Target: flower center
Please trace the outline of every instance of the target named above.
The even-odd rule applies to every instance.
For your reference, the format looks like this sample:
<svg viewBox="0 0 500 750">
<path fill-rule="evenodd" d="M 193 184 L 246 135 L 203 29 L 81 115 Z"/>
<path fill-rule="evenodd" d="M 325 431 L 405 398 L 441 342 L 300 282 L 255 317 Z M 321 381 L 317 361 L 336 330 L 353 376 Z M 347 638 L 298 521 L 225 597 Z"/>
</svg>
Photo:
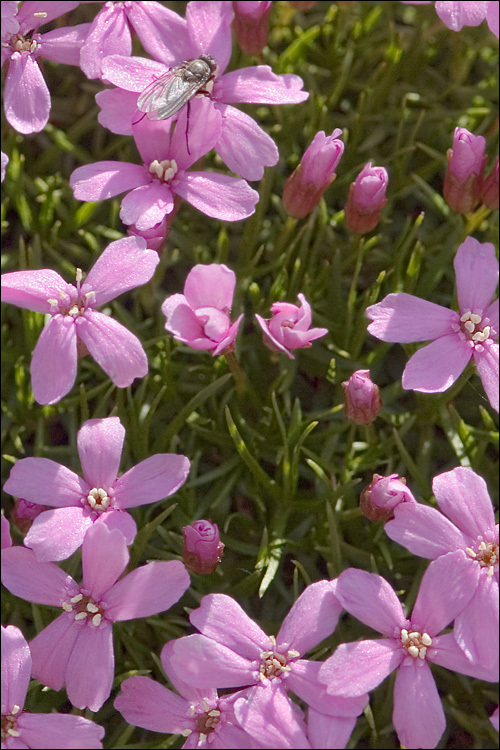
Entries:
<svg viewBox="0 0 500 750">
<path fill-rule="evenodd" d="M 163 182 L 169 182 L 174 178 L 178 171 L 177 163 L 174 159 L 170 160 L 166 159 L 160 162 L 155 159 L 149 166 L 149 172 Z"/>
<path fill-rule="evenodd" d="M 83 279 L 83 271 L 77 267 L 76 272 L 76 288 L 68 283 L 66 292 L 61 291 L 59 299 L 51 298 L 47 300 L 51 307 L 51 313 L 54 315 L 59 314 L 64 315 L 68 315 L 74 318 L 80 317 L 90 307 L 95 303 L 95 292 L 92 290 L 84 293 L 80 286 Z"/>
<path fill-rule="evenodd" d="M 426 632 L 412 631 L 403 628 L 400 632 L 401 643 L 408 655 L 414 659 L 418 658 L 422 660 L 426 659 L 427 648 L 433 643 L 431 638 Z"/>
<path fill-rule="evenodd" d="M 480 314 L 468 311 L 460 316 L 460 329 L 467 339 L 471 341 L 475 344 L 480 344 L 490 338 L 492 338 L 492 327 L 489 318 L 484 317 Z"/>
<path fill-rule="evenodd" d="M 101 488 L 93 488 L 86 497 L 80 499 L 83 506 L 89 505 L 88 506 L 91 510 L 100 513 L 107 511 L 113 500 L 113 495 L 107 493 L 109 492 Z"/>
<path fill-rule="evenodd" d="M 195 718 L 195 729 L 186 729 L 181 732 L 181 736 L 188 737 L 194 732 L 199 734 L 199 741 L 202 745 L 205 741 L 207 736 L 213 733 L 218 724 L 223 720 L 221 709 L 214 707 L 218 705 L 218 700 L 212 709 L 207 700 L 203 699 L 201 703 L 202 711 L 200 711 L 200 705 L 191 704 L 189 708 L 189 716 Z"/>
<path fill-rule="evenodd" d="M 34 53 L 38 46 L 38 44 L 36 40 L 29 37 L 22 36 L 21 34 L 14 34 L 9 37 L 8 42 L 2 44 L 2 46 L 10 47 L 12 50 L 12 52 L 21 52 L 26 51 L 32 53 Z"/>
<path fill-rule="evenodd" d="M 499 547 L 498 542 L 494 541 L 491 542 L 485 541 L 480 537 L 478 537 L 475 547 L 467 547 L 465 551 L 472 559 L 477 561 L 482 568 L 487 568 L 487 575 L 491 578 L 494 574 L 494 566 L 499 563 Z"/>
<path fill-rule="evenodd" d="M 261 662 L 259 669 L 259 679 L 263 681 L 267 679 L 271 680 L 281 676 L 285 677 L 291 671 L 291 667 L 287 664 L 289 660 L 298 657 L 300 653 L 294 650 L 289 650 L 285 653 L 281 653 L 274 650 L 265 651 L 260 654 Z M 271 645 L 276 646 L 276 641 L 275 636 L 270 636 Z"/>
<path fill-rule="evenodd" d="M 96 603 L 90 595 L 83 593 L 81 592 L 70 598 L 69 602 L 63 602 L 61 606 L 67 612 L 73 614 L 73 619 L 76 621 L 86 622 L 93 627 L 98 627 L 105 613 L 102 604 Z"/>
<path fill-rule="evenodd" d="M 2 743 L 10 737 L 18 738 L 21 734 L 17 730 L 17 719 L 16 715 L 20 713 L 20 706 L 14 705 L 11 713 L 2 715 L 1 720 L 1 739 Z"/>
</svg>

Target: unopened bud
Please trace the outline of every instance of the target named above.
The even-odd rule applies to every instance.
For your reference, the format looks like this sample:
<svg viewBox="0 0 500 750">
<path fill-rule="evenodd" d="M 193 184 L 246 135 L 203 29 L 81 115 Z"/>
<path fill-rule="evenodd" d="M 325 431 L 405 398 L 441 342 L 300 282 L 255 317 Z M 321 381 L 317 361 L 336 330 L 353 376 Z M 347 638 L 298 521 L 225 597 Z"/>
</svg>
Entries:
<svg viewBox="0 0 500 750">
<path fill-rule="evenodd" d="M 182 554 L 183 560 L 187 568 L 196 573 L 201 574 L 209 574 L 215 571 L 221 560 L 224 545 L 220 540 L 219 533 L 217 525 L 207 520 L 198 520 L 189 526 L 183 527 L 182 531 L 183 535 L 183 545 Z"/>
<path fill-rule="evenodd" d="M 476 136 L 464 128 L 457 127 L 454 132 L 453 147 L 447 151 L 448 166 L 443 187 L 443 195 L 450 208 L 457 213 L 469 213 L 474 209 L 481 199 L 482 177 L 487 158 L 484 154 L 485 140 L 482 136 Z"/>
<path fill-rule="evenodd" d="M 345 414 L 347 418 L 360 425 L 366 425 L 374 422 L 382 407 L 382 403 L 378 386 L 372 382 L 369 370 L 358 370 L 352 374 L 348 381 L 344 381 L 342 384 L 344 391 Z"/>
<path fill-rule="evenodd" d="M 267 44 L 268 36 L 269 15 L 272 8 L 272 2 L 246 1 L 235 0 L 233 3 L 233 8 L 235 15 L 233 21 L 233 29 L 238 43 L 245 54 L 254 55 L 259 55 Z"/>
<path fill-rule="evenodd" d="M 401 503 L 406 502 L 416 502 L 414 496 L 406 486 L 406 479 L 395 473 L 385 477 L 374 473 L 371 483 L 361 492 L 360 499 L 360 507 L 365 517 L 372 521 L 381 521 L 385 522 L 391 519 L 394 515 L 394 508 Z"/>
<path fill-rule="evenodd" d="M 386 193 L 388 182 L 388 173 L 384 167 L 373 167 L 369 161 L 359 174 L 354 182 L 350 185 L 348 198 L 345 208 L 345 224 L 352 231 L 359 234 L 364 234 L 374 229 L 378 224 L 383 207 L 387 204 Z"/>
</svg>

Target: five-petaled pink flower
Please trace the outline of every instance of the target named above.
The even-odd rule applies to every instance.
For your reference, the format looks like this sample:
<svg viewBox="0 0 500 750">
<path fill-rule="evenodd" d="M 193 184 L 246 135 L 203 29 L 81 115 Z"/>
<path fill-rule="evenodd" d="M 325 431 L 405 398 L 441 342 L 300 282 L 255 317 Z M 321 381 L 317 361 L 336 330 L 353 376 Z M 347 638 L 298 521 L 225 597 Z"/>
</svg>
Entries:
<svg viewBox="0 0 500 750">
<path fill-rule="evenodd" d="M 69 700 L 80 709 L 88 708 L 97 712 L 110 695 L 114 677 L 114 662 L 112 628 L 114 622 L 148 617 L 168 609 L 179 600 L 189 586 L 190 578 L 183 564 L 177 560 L 151 562 L 136 569 L 120 579 L 129 561 L 126 539 L 118 529 L 109 530 L 105 524 L 94 524 L 88 531 L 82 545 L 83 581 L 81 587 L 54 562 L 38 562 L 33 551 L 25 547 L 17 546 L 2 551 L 2 582 L 11 593 L 32 602 L 63 608 L 63 613 L 36 636 L 30 645 L 33 663 L 32 676 L 58 692 L 65 684 Z"/>
<path fill-rule="evenodd" d="M 69 284 L 56 272 L 49 269 L 21 271 L 3 274 L 1 278 L 2 301 L 24 308 L 51 315 L 38 340 L 31 360 L 31 377 L 34 396 L 39 404 L 55 404 L 70 391 L 76 379 L 78 356 L 89 353 L 118 387 L 123 388 L 129 386 L 135 378 L 146 376 L 149 362 L 139 339 L 118 322 L 96 309 L 128 290 L 144 284 L 151 279 L 159 260 L 157 252 L 146 248 L 146 240 L 137 236 L 114 241 L 104 250 L 82 283 L 83 275 L 79 268 L 76 274 L 76 285 Z"/>
<path fill-rule="evenodd" d="M 491 243 L 481 243 L 469 236 L 459 247 L 454 260 L 456 278 L 459 313 L 436 304 L 405 293 L 390 294 L 380 302 L 367 308 L 366 315 L 372 321 L 367 328 L 370 333 L 383 341 L 406 343 L 432 339 L 432 342 L 415 353 L 408 362 L 402 376 L 402 388 L 431 393 L 446 391 L 456 380 L 470 360 L 474 360 L 490 403 L 495 410 L 499 411 L 499 345 L 495 341 L 499 332 L 499 316 L 498 299 L 491 302 L 497 284 L 499 269 L 494 247 Z"/>
<path fill-rule="evenodd" d="M 136 523 L 126 509 L 159 501 L 175 493 L 187 478 L 191 462 L 184 456 L 167 453 L 153 455 L 133 467 L 120 477 L 117 476 L 126 431 L 117 416 L 108 418 L 87 420 L 78 431 L 77 441 L 84 479 L 63 465 L 46 458 L 32 457 L 19 460 L 12 468 L 4 489 L 8 493 L 35 503 L 54 507 L 37 515 L 23 543 L 35 552 L 36 559 L 43 562 L 66 559 L 81 545 L 87 531 L 94 523 L 106 525 L 109 529 L 118 528 L 125 536 L 127 544 L 131 544 L 137 532 Z"/>
<path fill-rule="evenodd" d="M 423 577 L 411 617 L 407 618 L 396 594 L 387 581 L 379 575 L 352 568 L 343 572 L 337 580 L 336 595 L 344 608 L 363 623 L 386 636 L 384 639 L 358 641 L 341 644 L 334 653 L 320 668 L 319 677 L 326 685 L 327 692 L 333 696 L 354 697 L 362 695 L 378 686 L 392 671 L 397 670 L 394 692 L 393 724 L 401 744 L 409 748 L 434 748 L 442 735 L 446 722 L 441 700 L 429 666 L 433 663 L 459 673 L 493 682 L 497 680 L 496 668 L 473 665 L 458 646 L 452 633 L 438 635 L 467 605 L 476 576 L 471 567 L 465 571 L 456 562 L 467 554 L 461 550 L 441 557 L 429 566 Z"/>
<path fill-rule="evenodd" d="M 13 750 L 21 748 L 71 748 L 85 750 L 102 749 L 103 727 L 86 718 L 70 714 L 48 713 L 33 713 L 23 711 L 30 680 L 32 661 L 29 646 L 20 630 L 14 626 L 1 627 L 2 686 L 2 749 Z"/>
<path fill-rule="evenodd" d="M 291 359 L 295 358 L 290 350 L 298 348 L 310 348 L 313 341 L 327 334 L 329 329 L 323 328 L 311 328 L 312 316 L 311 308 L 304 295 L 299 292 L 298 296 L 300 307 L 291 303 L 283 302 L 275 302 L 271 306 L 272 319 L 265 319 L 257 314 L 255 316 L 263 332 L 263 343 L 273 351 L 284 353 Z"/>
</svg>

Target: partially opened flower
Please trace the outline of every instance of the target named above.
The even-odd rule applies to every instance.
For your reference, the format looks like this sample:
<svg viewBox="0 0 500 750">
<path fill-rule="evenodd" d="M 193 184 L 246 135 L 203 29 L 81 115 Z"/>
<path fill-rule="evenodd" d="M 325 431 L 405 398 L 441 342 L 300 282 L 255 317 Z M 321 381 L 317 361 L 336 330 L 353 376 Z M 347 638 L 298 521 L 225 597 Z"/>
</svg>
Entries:
<svg viewBox="0 0 500 750">
<path fill-rule="evenodd" d="M 1 626 L 2 715 L 2 747 L 6 750 L 18 750 L 28 748 L 71 748 L 85 750 L 102 749 L 102 739 L 104 735 L 104 728 L 90 720 L 73 714 L 50 713 L 32 713 L 24 709 L 32 668 L 32 660 L 29 647 L 21 631 L 15 626 Z"/>
<path fill-rule="evenodd" d="M 464 128 L 456 127 L 454 133 L 452 149 L 448 149 L 447 156 L 448 164 L 443 187 L 443 196 L 452 210 L 459 213 L 467 213 L 473 210 L 480 200 L 481 196 L 484 169 L 487 159 L 485 153 L 485 139 L 481 136 L 476 136 Z"/>
<path fill-rule="evenodd" d="M 432 339 L 432 342 L 415 353 L 408 362 L 402 376 L 402 388 L 432 393 L 445 391 L 455 382 L 471 359 L 476 365 L 489 401 L 495 410 L 499 411 L 499 346 L 495 341 L 499 333 L 498 300 L 491 301 L 497 284 L 499 269 L 494 247 L 491 243 L 481 243 L 469 236 L 459 247 L 454 260 L 459 313 L 436 304 L 405 293 L 388 294 L 382 301 L 367 308 L 366 315 L 373 322 L 368 325 L 368 332 L 384 341 L 406 343 Z"/>
<path fill-rule="evenodd" d="M 382 408 L 382 403 L 379 388 L 371 379 L 369 370 L 356 370 L 347 381 L 342 382 L 344 397 L 345 416 L 356 424 L 365 425 L 373 423 L 377 417 Z"/>
<path fill-rule="evenodd" d="M 186 278 L 183 294 L 175 294 L 166 298 L 161 307 L 162 311 L 166 318 L 165 328 L 174 335 L 175 339 L 197 350 L 208 350 L 215 356 L 233 347 L 243 315 L 239 316 L 233 324 L 230 315 L 236 281 L 235 273 L 223 264 L 213 264 L 205 265 L 199 264 L 193 267 Z"/>
<path fill-rule="evenodd" d="M 373 167 L 370 161 L 363 168 L 349 188 L 348 200 L 345 206 L 345 218 L 346 226 L 355 233 L 363 234 L 371 231 L 378 225 L 382 209 L 387 203 L 386 193 L 388 182 L 388 174 L 386 169 L 382 167 Z"/>
<path fill-rule="evenodd" d="M 386 521 L 394 516 L 394 509 L 401 503 L 411 503 L 416 501 L 413 495 L 406 485 L 406 479 L 396 474 L 392 474 L 388 476 L 382 476 L 375 473 L 370 484 L 361 492 L 360 499 L 360 507 L 363 513 L 369 520 L 376 521 Z"/>
<path fill-rule="evenodd" d="M 125 537 L 118 529 L 109 530 L 105 524 L 94 524 L 87 532 L 82 547 L 83 582 L 81 586 L 53 562 L 38 562 L 33 551 L 22 546 L 12 547 L 2 552 L 2 582 L 11 593 L 29 601 L 62 608 L 63 613 L 36 636 L 29 644 L 33 663 L 31 675 L 57 692 L 65 685 L 69 700 L 80 709 L 88 708 L 97 712 L 110 695 L 114 677 L 114 659 L 112 635 L 112 626 L 114 622 L 148 617 L 168 609 L 179 600 L 189 586 L 190 580 L 184 565 L 178 561 L 155 561 L 142 566 L 120 578 L 130 560 Z"/>
<path fill-rule="evenodd" d="M 285 302 L 275 302 L 271 306 L 272 319 L 265 319 L 257 314 L 255 316 L 263 332 L 263 342 L 269 349 L 286 354 L 291 359 L 295 358 L 290 350 L 298 348 L 310 348 L 313 341 L 327 334 L 329 329 L 323 328 L 311 328 L 312 316 L 311 308 L 304 295 L 299 292 L 298 297 L 301 307 Z"/>
<path fill-rule="evenodd" d="M 3 274 L 1 278 L 2 301 L 47 314 L 51 316 L 41 334 L 33 353 L 31 364 L 32 388 L 36 401 L 41 404 L 55 404 L 70 391 L 76 379 L 78 357 L 89 352 L 118 388 L 128 387 L 136 377 L 143 377 L 148 371 L 147 356 L 138 338 L 110 316 L 100 312 L 96 309 L 129 290 L 149 282 L 159 261 L 158 253 L 146 248 L 146 239 L 131 237 L 112 242 L 102 253 L 84 280 L 81 270 L 77 268 L 76 285 L 69 284 L 55 271 L 48 269 L 21 271 Z"/>
<path fill-rule="evenodd" d="M 159 501 L 175 493 L 187 478 L 191 462 L 184 456 L 167 453 L 151 455 L 118 478 L 118 470 L 126 431 L 117 416 L 108 418 L 87 420 L 79 430 L 77 440 L 83 478 L 64 466 L 46 458 L 33 457 L 21 459 L 14 465 L 4 486 L 6 492 L 44 506 L 42 512 L 36 517 L 24 541 L 25 545 L 33 550 L 38 561 L 49 561 L 66 559 L 81 545 L 88 530 L 94 524 L 105 524 L 109 529 L 117 528 L 122 532 L 128 545 L 134 540 L 137 530 L 134 519 L 126 511 L 130 508 Z M 46 506 L 55 506 L 47 511 Z"/>
<path fill-rule="evenodd" d="M 234 17 L 232 26 L 238 43 L 245 54 L 254 55 L 259 55 L 267 43 L 268 37 L 269 17 L 272 7 L 270 0 L 234 0 L 232 4 L 235 16 Z"/>
<path fill-rule="evenodd" d="M 183 545 L 182 554 L 183 560 L 189 570 L 199 574 L 209 574 L 215 571 L 221 561 L 224 545 L 220 540 L 217 524 L 213 524 L 209 521 L 201 519 L 188 526 L 182 528 L 183 540 Z"/>
</svg>

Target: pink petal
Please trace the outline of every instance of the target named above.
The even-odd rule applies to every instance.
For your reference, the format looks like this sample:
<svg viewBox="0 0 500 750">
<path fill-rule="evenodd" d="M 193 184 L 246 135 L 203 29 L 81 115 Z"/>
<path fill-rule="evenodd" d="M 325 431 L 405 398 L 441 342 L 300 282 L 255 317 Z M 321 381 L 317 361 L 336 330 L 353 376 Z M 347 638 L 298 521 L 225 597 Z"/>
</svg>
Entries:
<svg viewBox="0 0 500 750">
<path fill-rule="evenodd" d="M 225 646 L 247 659 L 259 660 L 261 651 L 269 649 L 269 638 L 258 625 L 247 615 L 239 604 L 231 597 L 224 594 L 210 594 L 203 597 L 199 607 L 190 613 L 190 622 L 207 637 Z"/>
<path fill-rule="evenodd" d="M 18 728 L 20 729 L 22 738 L 26 741 L 28 747 L 51 748 L 73 748 L 77 750 L 90 750 L 102 748 L 102 740 L 105 732 L 104 728 L 92 721 L 83 717 L 70 714 L 34 714 L 24 713 L 18 721 Z"/>
<path fill-rule="evenodd" d="M 80 63 L 82 69 L 89 79 L 100 78 L 103 58 L 109 55 L 116 54 L 130 56 L 132 52 L 132 39 L 124 7 L 113 3 L 109 5 L 104 4 L 92 22 L 88 35 L 81 50 Z"/>
<path fill-rule="evenodd" d="M 388 294 L 382 301 L 367 308 L 366 315 L 373 322 L 368 325 L 368 331 L 374 336 L 384 341 L 404 343 L 434 339 L 451 333 L 453 324 L 458 323 L 458 314 L 439 305 L 405 293 Z"/>
<path fill-rule="evenodd" d="M 469 542 L 489 529 L 494 529 L 495 523 L 494 513 L 492 504 L 485 481 L 469 467 L 458 467 L 450 471 L 438 475 L 433 479 L 432 488 L 438 504 L 442 512 L 469 538 Z M 462 545 L 463 548 L 469 545 Z"/>
<path fill-rule="evenodd" d="M 84 294 L 87 286 L 94 292 L 96 305 L 100 306 L 129 290 L 147 283 L 152 277 L 159 262 L 159 257 L 157 252 L 147 249 L 145 238 L 135 236 L 120 239 L 110 243 L 97 260 L 88 274 L 82 288 Z"/>
<path fill-rule="evenodd" d="M 415 503 L 400 503 L 394 510 L 394 518 L 384 525 L 385 530 L 390 539 L 400 544 L 414 554 L 429 559 L 434 559 L 451 551 L 465 548 L 469 540 L 444 516 L 434 508 Z"/>
<path fill-rule="evenodd" d="M 76 594 L 78 589 L 73 579 L 53 562 L 38 563 L 33 551 L 21 546 L 13 546 L 2 551 L 2 584 L 16 596 L 33 602 L 55 606 L 61 606 L 61 602 Z"/>
<path fill-rule="evenodd" d="M 357 720 L 356 717 L 348 717 L 328 716 L 317 711 L 310 707 L 308 713 L 308 737 L 312 747 L 317 748 L 321 748 L 334 750 L 337 749 L 341 750 L 346 747 L 351 735 Z"/>
<path fill-rule="evenodd" d="M 80 65 L 80 53 L 82 46 L 86 39 L 91 25 L 90 23 L 83 23 L 73 26 L 55 29 L 41 35 L 41 53 L 44 58 L 57 62 L 76 66 Z"/>
<path fill-rule="evenodd" d="M 298 103 L 308 99 L 309 93 L 302 90 L 303 82 L 297 75 L 276 75 L 268 65 L 259 65 L 251 68 L 242 68 L 223 75 L 216 82 L 214 89 L 214 96 L 216 100 L 229 104 L 234 103 L 244 103 L 279 104 Z"/>
<path fill-rule="evenodd" d="M 19 307 L 30 309 L 38 312 L 47 313 L 51 312 L 51 306 L 48 299 L 59 299 L 61 293 L 66 293 L 69 286 L 59 274 L 49 269 L 20 271 L 3 274 L 1 278 L 2 302 L 13 304 Z"/>
<path fill-rule="evenodd" d="M 498 581 L 492 576 L 487 576 L 487 571 L 483 569 L 479 577 L 479 583 L 470 602 L 456 618 L 454 624 L 454 635 L 457 643 L 470 661 L 485 667 L 498 666 L 499 654 L 498 630 L 499 626 L 499 590 Z"/>
<path fill-rule="evenodd" d="M 113 197 L 121 193 L 149 184 L 151 180 L 150 176 L 144 166 L 124 162 L 110 161 L 104 161 L 82 166 L 74 170 L 70 177 L 70 185 L 73 190 L 75 198 L 79 200 L 92 201 L 102 200 Z"/>
<path fill-rule="evenodd" d="M 463 341 L 457 334 L 453 333 L 439 338 L 422 348 L 413 355 L 408 362 L 402 376 L 402 385 L 404 389 L 430 393 L 442 392 L 448 389 L 458 378 L 471 358 L 472 350 L 469 346 L 467 341 Z"/>
<path fill-rule="evenodd" d="M 428 663 L 401 666 L 397 672 L 394 693 L 393 723 L 401 746 L 409 747 L 435 748 L 446 727 L 446 721 L 439 694 Z"/>
<path fill-rule="evenodd" d="M 436 12 L 445 25 L 450 29 L 456 32 L 461 30 L 465 26 L 477 26 L 484 20 L 487 10 L 488 2 L 469 1 L 467 2 L 444 2 L 441 0 L 436 0 L 435 7 Z"/>
<path fill-rule="evenodd" d="M 137 93 L 125 91 L 121 89 L 106 89 L 97 93 L 95 97 L 97 103 L 100 108 L 97 118 L 100 124 L 114 133 L 124 135 L 133 135 L 132 123 L 137 109 L 137 101 L 138 97 Z"/>
<path fill-rule="evenodd" d="M 1 652 L 2 656 L 1 689 L 2 715 L 10 714 L 16 704 L 22 711 L 30 680 L 32 662 L 29 647 L 20 629 L 14 626 L 1 626 Z"/>
<path fill-rule="evenodd" d="M 124 536 L 117 530 L 109 530 L 104 523 L 96 523 L 88 530 L 82 545 L 82 556 L 83 586 L 94 599 L 104 598 L 108 603 L 108 591 L 116 582 L 125 569 L 129 561 L 129 554 Z M 109 619 L 113 619 L 110 615 Z"/>
<path fill-rule="evenodd" d="M 259 315 L 255 313 L 255 317 L 264 334 L 264 343 L 267 338 L 270 344 L 269 348 L 279 351 L 287 355 L 291 359 L 295 359 L 294 355 L 281 343 L 276 339 L 270 331 L 268 325 L 269 321 L 263 318 Z"/>
<path fill-rule="evenodd" d="M 135 56 L 130 57 L 123 55 L 111 55 L 106 57 L 102 64 L 102 77 L 105 82 L 111 83 L 122 89 L 127 91 L 140 93 L 154 80 L 169 70 L 165 65 L 157 61 Z"/>
<path fill-rule="evenodd" d="M 220 138 L 222 125 L 222 115 L 211 100 L 205 96 L 199 96 L 190 101 L 189 107 L 184 107 L 179 114 L 170 145 L 170 153 L 175 159 L 180 170 L 185 170 L 214 148 Z"/>
<path fill-rule="evenodd" d="M 116 386 L 123 388 L 129 386 L 136 377 L 144 377 L 148 371 L 148 362 L 146 354 L 138 338 L 119 323 L 112 318 L 94 310 L 87 310 L 84 316 L 80 317 L 77 322 L 77 330 L 79 338 L 83 341 L 91 355 L 107 374 Z"/>
<path fill-rule="evenodd" d="M 263 747 L 284 748 L 311 748 L 306 736 L 307 729 L 302 714 L 288 696 L 285 690 L 273 684 L 269 686 L 255 688 L 249 697 L 238 699 L 234 705 L 235 716 L 238 722 L 248 735 L 261 743 Z"/>
<path fill-rule="evenodd" d="M 223 339 L 219 342 L 212 352 L 212 356 L 216 356 L 221 353 L 234 342 L 238 333 L 241 322 L 244 317 L 242 313 L 233 324 L 229 328 L 226 334 Z"/>
<path fill-rule="evenodd" d="M 20 32 L 23 36 L 28 32 L 76 8 L 81 3 L 62 1 L 49 3 L 44 0 L 29 0 L 29 2 L 23 3 L 19 9 L 17 15 L 17 19 L 20 25 Z M 43 13 L 43 16 L 36 16 L 35 13 Z"/>
<path fill-rule="evenodd" d="M 133 542 L 137 533 L 137 526 L 135 521 L 128 512 L 113 509 L 101 514 L 95 523 L 103 523 L 110 531 L 116 529 L 122 533 L 128 546 Z"/>
<path fill-rule="evenodd" d="M 183 675 L 184 679 L 199 688 L 228 687 L 236 687 L 258 683 L 258 668 L 260 659 L 251 661 L 236 653 L 229 648 L 211 639 L 199 634 L 195 634 L 178 639 L 174 643 L 171 661 L 175 670 Z"/>
<path fill-rule="evenodd" d="M 88 708 L 92 711 L 98 711 L 109 696 L 112 688 L 114 673 L 114 659 L 112 635 L 112 628 L 110 623 L 103 621 L 98 628 L 86 626 L 76 628 L 78 635 L 68 661 L 66 672 L 66 690 L 69 699 L 73 705 L 80 709 Z"/>
<path fill-rule="evenodd" d="M 499 345 L 496 343 L 487 342 L 482 351 L 474 350 L 474 360 L 483 385 L 484 389 L 492 407 L 498 412 L 500 408 L 499 399 Z"/>
<path fill-rule="evenodd" d="M 194 56 L 204 53 L 212 55 L 217 62 L 221 72 L 225 69 L 230 59 L 232 48 L 231 25 L 233 14 L 232 5 L 225 2 L 213 2 L 209 0 L 203 0 L 186 6 L 186 18 L 189 38 Z"/>
<path fill-rule="evenodd" d="M 0 514 L 1 532 L 1 548 L 2 550 L 12 546 L 12 540 L 10 532 L 10 526 L 9 522 L 3 513 Z"/>
<path fill-rule="evenodd" d="M 381 639 L 383 640 L 366 640 L 358 642 L 340 644 L 330 658 L 326 660 L 320 670 L 319 676 L 321 681 L 326 684 L 327 692 L 335 696 L 352 697 L 363 695 L 379 685 L 390 673 L 400 665 L 403 659 L 403 655 L 399 644 L 394 640 Z"/>
<path fill-rule="evenodd" d="M 144 164 L 148 165 L 155 160 L 161 161 L 174 156 L 171 146 L 171 134 L 172 124 L 175 118 L 173 117 L 161 120 L 152 120 L 145 116 L 137 110 L 137 114 L 134 115 L 132 132 L 134 137 L 135 143 Z M 182 142 L 185 151 L 185 138 Z M 177 154 L 174 155 L 178 166 Z M 150 174 L 151 181 L 154 180 L 150 172 Z"/>
<path fill-rule="evenodd" d="M 297 659 L 293 661 L 292 668 L 286 679 L 286 688 L 311 706 L 314 706 L 317 710 L 329 715 L 342 716 L 357 716 L 361 713 L 368 702 L 369 694 L 353 697 L 334 696 L 327 693 L 325 683 L 318 677 L 323 662 Z"/>
<path fill-rule="evenodd" d="M 153 58 L 169 66 L 176 64 L 185 58 L 185 52 L 189 42 L 188 38 L 186 21 L 175 12 L 158 3 L 132 3 L 126 7 L 127 16 L 134 29 L 139 37 L 144 48 Z"/>
<path fill-rule="evenodd" d="M 84 476 L 90 488 L 110 488 L 117 478 L 125 436 L 125 429 L 117 416 L 108 418 L 87 420 L 78 431 L 77 439 L 78 451 Z"/>
<path fill-rule="evenodd" d="M 491 0 L 487 4 L 488 6 L 486 16 L 487 23 L 490 30 L 498 39 L 499 37 L 499 6 L 496 0 Z M 497 713 L 497 732 L 498 730 L 498 711 Z"/>
<path fill-rule="evenodd" d="M 77 367 L 77 338 L 74 320 L 68 316 L 61 316 L 57 315 L 48 321 L 41 333 L 33 353 L 31 363 L 31 377 L 33 393 L 36 401 L 40 404 L 52 404 L 57 402 L 67 394 L 73 386 L 76 379 Z"/>
<path fill-rule="evenodd" d="M 106 594 L 107 613 L 114 621 L 148 617 L 168 609 L 180 599 L 190 585 L 190 578 L 183 564 L 179 560 L 164 562 L 152 562 L 134 570 L 115 584 Z"/>
<path fill-rule="evenodd" d="M 248 186 L 246 181 L 217 173 L 201 172 L 190 172 L 182 175 L 173 187 L 174 191 L 179 195 L 208 216 L 226 221 L 239 221 L 253 214 L 255 210 L 255 206 L 259 199 L 259 194 Z"/>
<path fill-rule="evenodd" d="M 4 485 L 4 491 L 16 497 L 21 497 L 30 502 L 58 507 L 80 505 L 80 498 L 88 494 L 90 487 L 75 473 L 61 464 L 46 458 L 30 457 L 18 461 L 12 468 L 8 479 Z"/>
<path fill-rule="evenodd" d="M 499 312 L 499 299 L 497 298 L 484 310 L 484 315 L 489 318 L 492 326 L 498 332 L 500 327 Z"/>
<path fill-rule="evenodd" d="M 499 270 L 499 264 L 496 257 L 494 245 L 490 243 L 481 243 L 473 237 L 467 237 L 457 250 L 454 261 L 454 265 L 456 276 L 459 307 L 462 313 L 469 311 L 482 313 L 492 299 L 498 282 Z"/>
<path fill-rule="evenodd" d="M 190 463 L 186 456 L 164 453 L 151 456 L 132 468 L 117 480 L 114 488 L 118 508 L 136 507 L 164 499 L 175 493 L 184 483 L 189 473 Z"/>
<path fill-rule="evenodd" d="M 298 651 L 302 655 L 328 637 L 336 628 L 342 607 L 334 594 L 334 588 L 330 581 L 319 581 L 308 586 L 295 602 L 283 622 L 276 639 L 278 649 L 292 649 Z"/>
<path fill-rule="evenodd" d="M 223 264 L 199 264 L 193 267 L 186 278 L 184 289 L 184 296 L 188 304 L 194 309 L 205 307 L 212 307 L 222 311 L 231 311 L 236 281 L 235 273 Z"/>
<path fill-rule="evenodd" d="M 4 107 L 6 118 L 10 125 L 20 133 L 27 134 L 43 130 L 48 121 L 51 103 L 49 91 L 37 62 L 30 52 L 14 52 L 11 57 L 5 83 L 4 100 Z"/>
<path fill-rule="evenodd" d="M 217 102 L 216 107 L 223 115 L 221 134 L 216 145 L 217 152 L 228 167 L 238 175 L 247 180 L 260 180 L 263 176 L 265 167 L 275 165 L 278 161 L 279 155 L 278 150 L 272 138 L 257 124 L 253 118 L 231 106 Z"/>
<path fill-rule="evenodd" d="M 161 309 L 167 320 L 165 324 L 166 329 L 173 334 L 179 340 L 188 343 L 192 346 L 194 341 L 198 339 L 205 340 L 202 327 L 192 308 L 188 305 L 185 297 L 181 294 L 175 294 L 166 298 L 162 304 Z M 207 348 L 213 348 L 214 342 L 207 342 Z"/>
<path fill-rule="evenodd" d="M 448 633 L 433 639 L 431 656 L 427 657 L 434 663 L 453 671 L 490 682 L 498 682 L 498 663 L 490 663 L 486 667 L 470 662 L 455 640 L 453 633 Z"/>
<path fill-rule="evenodd" d="M 77 507 L 58 508 L 54 510 L 45 511 L 35 518 L 24 540 L 25 546 L 33 550 L 38 561 L 43 562 L 64 560 L 71 556 L 75 550 L 81 546 L 87 530 L 92 526 L 92 519 L 87 512 L 86 514 L 81 506 Z"/>
<path fill-rule="evenodd" d="M 124 224 L 130 225 L 134 224 L 141 232 L 150 229 L 162 221 L 167 214 L 171 213 L 174 207 L 174 199 L 169 185 L 155 180 L 130 192 L 122 199 L 120 217 Z"/>
<path fill-rule="evenodd" d="M 142 727 L 157 732 L 179 734 L 184 730 L 196 731 L 196 719 L 189 716 L 189 705 L 187 701 L 153 680 L 143 676 L 133 676 L 123 681 L 121 685 L 122 693 L 114 700 L 114 706 L 123 716 L 129 724 Z"/>
<path fill-rule="evenodd" d="M 32 676 L 43 684 L 57 691 L 62 688 L 66 680 L 66 674 L 68 662 L 81 628 L 76 626 L 68 614 L 64 613 L 51 623 L 34 638 L 29 644 L 33 663 Z M 39 565 L 48 565 L 40 563 Z"/>
<path fill-rule="evenodd" d="M 335 593 L 343 607 L 352 615 L 365 624 L 379 632 L 392 637 L 396 627 L 405 627 L 406 619 L 400 602 L 395 592 L 388 582 L 380 576 L 360 569 L 349 568 L 338 577 Z"/>
<path fill-rule="evenodd" d="M 202 688 L 200 689 L 184 680 L 182 670 L 179 674 L 175 669 L 171 660 L 174 648 L 175 640 L 171 640 L 166 643 L 162 649 L 160 654 L 161 662 L 167 676 L 175 689 L 180 695 L 191 703 L 202 703 L 205 698 L 209 702 L 218 700 L 217 691 L 215 688 Z"/>
</svg>

